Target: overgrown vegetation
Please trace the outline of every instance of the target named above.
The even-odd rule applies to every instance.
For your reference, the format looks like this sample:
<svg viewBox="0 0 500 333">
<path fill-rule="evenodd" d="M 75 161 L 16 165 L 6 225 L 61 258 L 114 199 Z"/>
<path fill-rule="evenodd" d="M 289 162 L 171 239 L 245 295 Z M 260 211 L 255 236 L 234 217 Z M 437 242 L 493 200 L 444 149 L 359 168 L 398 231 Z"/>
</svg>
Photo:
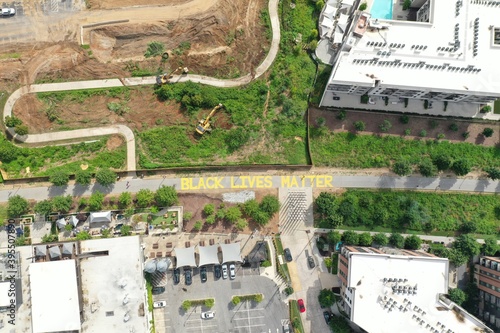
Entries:
<svg viewBox="0 0 500 333">
<path fill-rule="evenodd" d="M 334 195 L 330 193 L 321 193 L 315 201 L 316 222 L 320 227 L 335 228 L 340 226 L 373 228 L 380 227 L 396 230 L 410 230 L 430 232 L 434 230 L 439 231 L 447 231 L 453 233 L 460 228 L 462 224 L 468 223 L 473 226 L 472 231 L 481 234 L 496 234 L 500 224 L 500 205 L 496 196 L 480 195 L 418 192 L 349 190 L 341 195 Z"/>
</svg>

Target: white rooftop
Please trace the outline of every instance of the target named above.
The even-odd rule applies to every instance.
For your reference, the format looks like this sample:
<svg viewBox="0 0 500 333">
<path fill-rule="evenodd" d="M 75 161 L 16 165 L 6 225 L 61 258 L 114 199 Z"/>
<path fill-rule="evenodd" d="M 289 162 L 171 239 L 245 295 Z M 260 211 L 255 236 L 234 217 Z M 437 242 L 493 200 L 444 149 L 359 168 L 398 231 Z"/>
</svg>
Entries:
<svg viewBox="0 0 500 333">
<path fill-rule="evenodd" d="M 485 95 L 498 95 L 500 91 L 500 67 L 497 62 L 500 56 L 500 46 L 493 43 L 496 27 L 500 28 L 500 6 L 491 6 L 464 0 L 458 16 L 455 15 L 456 1 L 431 1 L 431 16 L 430 23 L 389 20 L 377 20 L 371 19 L 372 25 L 387 26 L 385 29 L 370 31 L 369 27 L 350 52 L 343 52 L 333 77 L 335 81 L 354 82 L 364 82 L 372 86 L 377 79 L 384 85 L 399 87 L 420 87 L 443 91 L 468 93 L 475 92 Z M 399 59 L 402 63 L 414 63 L 425 62 L 423 68 L 388 65 L 380 65 L 381 61 L 392 62 Z M 425 66 L 443 66 L 449 63 L 449 67 L 466 68 L 471 65 L 482 71 L 476 72 L 433 68 Z M 455 31 L 457 31 L 457 39 L 461 46 L 454 52 L 438 51 L 438 48 L 452 48 L 455 40 Z M 362 64 L 353 60 L 370 60 L 378 57 L 378 64 Z M 475 32 L 477 33 L 477 55 L 474 57 L 474 46 Z M 383 47 L 368 45 L 369 42 L 386 43 Z M 479 18 L 477 31 L 475 31 L 475 21 Z M 415 51 L 412 45 L 424 47 Z M 497 33 L 500 40 L 500 30 Z"/>
<path fill-rule="evenodd" d="M 424 257 L 413 257 L 379 254 L 350 252 L 350 258 L 348 287 L 354 288 L 351 311 L 352 311 L 352 321 L 370 333 L 419 332 L 429 332 L 428 324 L 436 329 L 438 321 L 446 326 L 446 330 L 450 329 L 457 333 L 478 333 L 478 326 L 466 316 L 461 322 L 455 312 L 445 309 L 438 301 L 439 294 L 446 294 L 448 290 L 448 260 L 444 258 Z M 395 283 L 384 282 L 384 278 L 408 280 L 397 285 L 418 287 L 416 295 L 394 294 L 392 288 Z M 408 301 L 411 302 L 407 312 L 400 311 L 399 307 L 408 305 Z M 412 317 L 415 315 L 426 322 L 421 325 Z M 416 305 L 422 312 L 414 311 Z M 392 304 L 396 305 L 390 312 L 389 309 Z M 389 304 L 388 308 L 384 308 L 385 304 Z"/>
<path fill-rule="evenodd" d="M 148 307 L 146 299 L 145 282 L 143 276 L 143 257 L 139 236 L 130 236 L 107 239 L 86 240 L 81 242 L 81 256 L 85 256 L 85 253 L 93 252 L 97 255 L 79 260 L 80 264 L 84 306 L 83 311 L 84 321 L 82 325 L 82 331 L 91 333 L 116 332 L 149 332 L 147 315 Z"/>
<path fill-rule="evenodd" d="M 33 333 L 65 332 L 68 331 L 79 331 L 81 327 L 80 320 L 80 313 L 76 272 L 76 265 L 75 260 L 61 260 L 48 262 L 34 263 L 30 264 L 29 269 L 30 290 L 31 294 L 32 327 Z"/>
</svg>

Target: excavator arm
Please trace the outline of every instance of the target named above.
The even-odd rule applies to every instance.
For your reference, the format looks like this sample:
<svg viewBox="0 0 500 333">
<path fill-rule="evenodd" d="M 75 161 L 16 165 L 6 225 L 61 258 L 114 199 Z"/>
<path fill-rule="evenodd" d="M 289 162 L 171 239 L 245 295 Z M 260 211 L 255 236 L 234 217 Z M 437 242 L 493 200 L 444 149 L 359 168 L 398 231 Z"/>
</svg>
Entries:
<svg viewBox="0 0 500 333">
<path fill-rule="evenodd" d="M 206 118 L 205 120 L 200 120 L 199 123 L 196 128 L 196 132 L 201 135 L 202 135 L 207 131 L 211 131 L 210 124 L 210 120 L 216 112 L 218 110 L 224 106 L 220 103 L 216 106 L 215 106 Z"/>
</svg>

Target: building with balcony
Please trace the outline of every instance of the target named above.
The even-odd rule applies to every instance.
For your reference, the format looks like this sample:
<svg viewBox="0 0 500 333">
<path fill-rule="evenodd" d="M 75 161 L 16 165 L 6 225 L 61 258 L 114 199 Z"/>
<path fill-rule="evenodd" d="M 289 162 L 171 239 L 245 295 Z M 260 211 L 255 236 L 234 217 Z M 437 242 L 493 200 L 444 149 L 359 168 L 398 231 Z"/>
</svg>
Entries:
<svg viewBox="0 0 500 333">
<path fill-rule="evenodd" d="M 496 329 L 496 331 L 500 331 L 500 258 L 484 256 L 480 258 L 479 263 L 475 265 L 474 279 L 479 289 L 479 298 L 480 300 L 478 305 L 479 317 L 481 318 L 492 327 Z"/>
<path fill-rule="evenodd" d="M 428 1 L 414 0 L 412 6 L 418 5 L 414 21 L 380 18 L 380 13 L 371 12 L 377 2 L 388 2 L 384 0 L 368 1 L 369 6 L 366 12 L 347 10 L 342 0 L 329 0 L 320 19 L 320 31 L 323 23 L 322 42 L 328 40 L 330 44 L 332 71 L 319 106 L 332 107 L 408 111 L 405 106 L 409 102 L 412 109 L 418 104 L 424 113 L 432 113 L 433 104 L 441 113 L 446 106 L 449 115 L 471 117 L 477 115 L 481 106 L 500 98 L 500 66 L 495 62 L 500 56 L 500 25 L 498 21 L 500 14 L 500 2 L 475 0 Z M 337 26 L 341 19 L 346 22 L 343 30 Z M 321 18 L 332 16 L 332 24 Z M 360 102 L 362 94 L 369 97 Z M 326 32 L 325 26 L 334 27 Z M 427 107 L 423 106 L 425 99 Z"/>
<path fill-rule="evenodd" d="M 402 250 L 394 254 L 395 249 L 390 249 L 393 253 L 389 254 L 379 249 L 374 248 L 346 246 L 342 248 L 339 258 L 338 269 L 338 276 L 342 283 L 341 290 L 343 309 L 351 321 L 365 331 L 372 333 L 398 332 L 471 333 L 484 332 L 490 333 L 494 332 L 479 320 L 451 301 L 445 296 L 448 292 L 449 285 L 448 277 L 449 263 L 447 258 L 440 258 L 428 253 L 420 251 Z"/>
</svg>

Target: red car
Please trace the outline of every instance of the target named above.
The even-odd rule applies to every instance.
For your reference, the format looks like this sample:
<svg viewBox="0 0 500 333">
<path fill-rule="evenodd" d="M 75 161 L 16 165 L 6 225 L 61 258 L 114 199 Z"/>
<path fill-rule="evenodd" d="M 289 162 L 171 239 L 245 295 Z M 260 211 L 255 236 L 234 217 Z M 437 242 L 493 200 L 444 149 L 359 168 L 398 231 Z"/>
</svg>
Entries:
<svg viewBox="0 0 500 333">
<path fill-rule="evenodd" d="M 303 299 L 299 299 L 298 301 L 299 309 L 301 313 L 305 312 L 306 308 L 305 310 L 305 307 Z"/>
</svg>

